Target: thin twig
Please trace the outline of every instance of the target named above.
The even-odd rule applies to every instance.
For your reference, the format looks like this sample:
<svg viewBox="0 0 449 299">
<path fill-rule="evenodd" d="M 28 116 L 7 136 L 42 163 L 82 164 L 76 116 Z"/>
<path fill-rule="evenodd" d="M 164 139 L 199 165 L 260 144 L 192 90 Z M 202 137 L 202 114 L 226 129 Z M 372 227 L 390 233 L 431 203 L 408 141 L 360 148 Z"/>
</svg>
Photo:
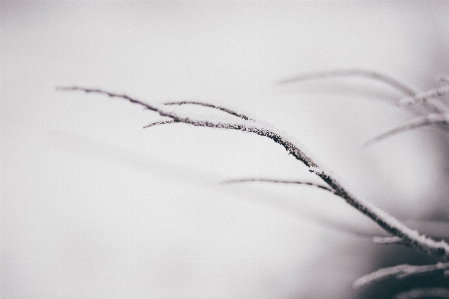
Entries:
<svg viewBox="0 0 449 299">
<path fill-rule="evenodd" d="M 154 122 L 143 127 L 143 128 L 147 128 L 158 125 L 168 124 L 177 123 L 173 120 L 169 120 L 165 121 L 162 121 Z"/>
<path fill-rule="evenodd" d="M 241 118 L 245 120 L 251 120 L 249 117 L 243 114 L 238 113 L 234 111 L 224 107 L 202 102 L 196 101 L 182 101 L 176 102 L 178 101 L 175 101 L 171 102 L 165 102 L 164 105 L 187 105 L 185 104 L 197 105 L 211 108 L 219 110 L 235 116 Z"/>
<path fill-rule="evenodd" d="M 279 84 L 286 84 L 308 80 L 317 79 L 323 79 L 337 77 L 343 77 L 358 76 L 382 82 L 394 88 L 402 93 L 407 97 L 412 97 L 421 92 L 418 88 L 413 87 L 387 75 L 373 71 L 360 69 L 345 69 L 341 70 L 335 70 L 305 73 L 291 78 L 280 81 Z M 424 106 L 415 106 L 414 108 L 423 110 L 426 112 L 417 111 L 409 106 L 409 109 L 413 112 L 421 115 L 430 112 L 440 112 L 447 111 L 447 108 L 442 103 L 429 100 L 428 102 L 422 103 Z"/>
<path fill-rule="evenodd" d="M 380 81 L 398 90 L 407 96 L 413 96 L 420 91 L 415 88 L 397 80 L 387 75 L 372 71 L 360 69 L 344 69 L 340 70 L 334 70 L 318 72 L 314 72 L 306 73 L 277 82 L 280 84 L 286 84 L 308 80 L 315 79 L 322 79 L 336 77 L 340 77 L 359 76 Z"/>
<path fill-rule="evenodd" d="M 290 184 L 295 184 L 312 186 L 334 193 L 334 190 L 324 185 L 311 182 L 303 181 L 283 180 L 264 179 L 251 178 L 247 179 L 237 179 L 227 180 L 222 183 L 233 183 L 254 182 L 269 182 L 273 183 Z"/>
<path fill-rule="evenodd" d="M 258 121 L 251 122 L 243 120 L 235 123 L 231 123 L 213 120 L 198 120 L 176 114 L 175 112 L 165 110 L 163 105 L 150 104 L 134 99 L 126 95 L 117 94 L 97 89 L 89 89 L 74 86 L 76 87 L 70 87 L 60 88 L 60 90 L 77 90 L 87 92 L 94 92 L 104 94 L 110 97 L 115 97 L 125 99 L 133 103 L 146 107 L 162 116 L 168 117 L 176 121 L 197 126 L 235 130 L 256 134 L 268 138 L 284 147 L 291 155 L 304 164 L 325 182 L 331 189 L 335 190 L 334 194 L 342 198 L 349 204 L 374 221 L 387 232 L 402 239 L 416 250 L 444 259 L 449 259 L 449 244 L 443 241 L 437 241 L 419 234 L 418 232 L 409 228 L 399 221 L 385 212 L 364 199 L 350 192 L 334 177 L 322 170 L 305 152 L 282 133 L 266 124 Z"/>
<path fill-rule="evenodd" d="M 69 91 L 83 91 L 87 93 L 97 93 L 106 95 L 113 98 L 121 98 L 129 101 L 129 102 L 143 106 L 150 110 L 158 113 L 159 115 L 171 118 L 175 121 L 188 124 L 195 126 L 215 128 L 235 130 L 251 133 L 266 137 L 281 145 L 292 155 L 298 160 L 304 163 L 308 167 L 316 172 L 319 172 L 319 167 L 301 150 L 291 142 L 276 132 L 267 128 L 267 124 L 263 124 L 259 122 L 247 122 L 243 120 L 242 122 L 231 123 L 220 121 L 217 122 L 208 120 L 196 120 L 189 117 L 184 117 L 172 111 L 166 111 L 162 105 L 146 103 L 123 94 L 118 94 L 109 92 L 99 89 L 92 89 L 74 86 L 70 87 L 60 87 L 56 90 Z"/>
<path fill-rule="evenodd" d="M 443 288 L 424 288 L 422 289 L 413 289 L 409 291 L 403 292 L 395 296 L 395 299 L 408 299 L 429 298 L 449 298 L 449 289 Z"/>
<path fill-rule="evenodd" d="M 368 146 L 387 138 L 402 132 L 408 131 L 417 128 L 430 125 L 444 126 L 448 126 L 449 122 L 449 114 L 428 114 L 427 116 L 420 118 L 416 119 L 409 123 L 398 127 L 388 131 L 371 139 L 367 141 L 362 145 Z"/>
<path fill-rule="evenodd" d="M 374 237 L 373 238 L 373 242 L 380 245 L 402 245 L 408 247 L 413 247 L 413 244 L 407 242 L 400 238 L 395 236 L 391 237 L 382 237 L 376 236 Z"/>
<path fill-rule="evenodd" d="M 430 265 L 417 266 L 406 264 L 404 264 L 386 268 L 382 268 L 376 271 L 361 277 L 353 283 L 354 288 L 359 288 L 376 282 L 382 280 L 390 278 L 403 279 L 408 278 L 412 276 L 419 275 L 430 274 L 439 271 L 443 273 L 445 270 L 449 269 L 449 263 L 436 263 L 438 264 Z"/>
</svg>

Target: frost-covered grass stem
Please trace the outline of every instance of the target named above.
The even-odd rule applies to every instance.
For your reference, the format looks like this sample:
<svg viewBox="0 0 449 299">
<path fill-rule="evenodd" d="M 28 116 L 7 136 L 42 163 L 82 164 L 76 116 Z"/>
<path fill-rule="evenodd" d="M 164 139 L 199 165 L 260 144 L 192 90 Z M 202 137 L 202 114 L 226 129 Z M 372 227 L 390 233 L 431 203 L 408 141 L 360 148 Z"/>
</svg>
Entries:
<svg viewBox="0 0 449 299">
<path fill-rule="evenodd" d="M 204 119 L 195 119 L 188 115 L 186 116 L 174 112 L 167 109 L 166 105 L 156 104 L 150 104 L 130 97 L 126 95 L 117 94 L 99 89 L 92 89 L 74 86 L 58 88 L 60 90 L 73 91 L 77 90 L 89 93 L 98 93 L 106 95 L 110 97 L 124 99 L 132 103 L 137 104 L 155 112 L 161 116 L 170 118 L 174 122 L 183 123 L 198 126 L 243 131 L 241 132 L 253 133 L 270 139 L 276 143 L 282 146 L 296 159 L 300 161 L 325 182 L 330 189 L 338 196 L 365 215 L 369 217 L 388 233 L 401 239 L 403 243 L 414 248 L 419 251 L 444 259 L 449 259 L 449 244 L 443 241 L 437 241 L 419 234 L 418 232 L 409 228 L 390 215 L 375 206 L 361 197 L 351 192 L 338 181 L 335 177 L 330 175 L 312 160 L 311 155 L 304 152 L 299 144 L 290 137 L 288 137 L 283 133 L 264 122 L 247 120 L 239 118 L 231 122 L 216 118 Z"/>
<path fill-rule="evenodd" d="M 419 266 L 404 264 L 391 267 L 383 268 L 379 269 L 376 271 L 361 277 L 354 282 L 354 287 L 358 288 L 383 280 L 390 278 L 394 278 L 399 280 L 419 275 L 430 274 L 437 272 L 441 272 L 442 275 L 445 275 L 445 271 L 449 270 L 449 263 L 438 263 L 433 265 L 425 265 Z"/>
</svg>

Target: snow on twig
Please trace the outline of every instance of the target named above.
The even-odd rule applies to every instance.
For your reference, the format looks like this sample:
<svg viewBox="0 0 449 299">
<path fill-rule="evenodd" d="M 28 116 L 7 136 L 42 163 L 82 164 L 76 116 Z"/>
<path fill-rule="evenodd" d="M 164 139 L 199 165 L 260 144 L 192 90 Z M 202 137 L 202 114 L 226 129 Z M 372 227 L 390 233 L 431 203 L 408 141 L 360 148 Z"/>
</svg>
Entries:
<svg viewBox="0 0 449 299">
<path fill-rule="evenodd" d="M 211 108 L 219 110 L 243 119 L 246 120 L 252 120 L 247 116 L 243 114 L 239 113 L 236 112 L 227 108 L 207 103 L 195 101 L 175 101 L 171 102 L 165 102 L 164 105 L 187 105 L 185 104 L 197 105 Z"/>
<path fill-rule="evenodd" d="M 306 73 L 283 80 L 278 82 L 280 84 L 286 84 L 308 80 L 317 79 L 323 79 L 337 77 L 349 77 L 358 76 L 376 80 L 384 83 L 394 88 L 402 93 L 407 96 L 413 96 L 420 91 L 415 88 L 397 80 L 387 75 L 379 73 L 374 71 L 359 69 L 344 69 L 340 70 L 332 70 L 328 71 L 314 72 Z"/>
<path fill-rule="evenodd" d="M 382 280 L 390 278 L 403 279 L 408 278 L 412 276 L 419 275 L 430 274 L 439 271 L 443 273 L 445 270 L 449 269 L 449 263 L 436 263 L 438 264 L 430 265 L 417 266 L 406 264 L 404 264 L 386 268 L 382 268 L 376 271 L 361 277 L 353 283 L 354 288 L 359 288 L 376 282 Z"/>
<path fill-rule="evenodd" d="M 177 123 L 173 120 L 168 120 L 166 121 L 162 121 L 154 122 L 143 127 L 144 128 L 148 128 L 153 126 L 160 125 L 168 124 Z"/>
<path fill-rule="evenodd" d="M 251 178 L 247 179 L 237 179 L 227 180 L 222 183 L 233 183 L 254 182 L 269 182 L 273 183 L 290 184 L 294 184 L 311 186 L 315 187 L 334 193 L 334 190 L 324 185 L 311 182 L 303 181 L 283 180 L 265 179 L 261 178 L 261 179 L 254 178 Z"/>
<path fill-rule="evenodd" d="M 409 228 L 399 221 L 363 198 L 354 194 L 349 191 L 333 176 L 323 170 L 312 159 L 310 154 L 306 154 L 291 137 L 287 137 L 284 133 L 263 122 L 257 121 L 249 121 L 242 119 L 238 119 L 231 123 L 216 118 L 206 119 L 195 119 L 190 116 L 184 116 L 168 110 L 165 105 L 151 104 L 132 98 L 126 95 L 117 94 L 98 89 L 92 89 L 74 86 L 58 88 L 58 90 L 74 91 L 76 90 L 91 93 L 100 93 L 115 98 L 122 98 L 132 103 L 140 105 L 158 113 L 161 116 L 170 118 L 174 121 L 189 124 L 195 126 L 236 130 L 249 133 L 253 133 L 270 139 L 276 143 L 284 147 L 291 155 L 304 164 L 314 173 L 319 177 L 333 190 L 335 195 L 339 196 L 349 204 L 374 221 L 382 228 L 391 235 L 399 237 L 405 242 L 410 244 L 416 250 L 444 259 L 449 259 L 449 244 L 443 241 L 437 241 L 419 234 L 418 232 Z"/>
<path fill-rule="evenodd" d="M 399 133 L 411 130 L 417 128 L 430 125 L 447 126 L 449 125 L 449 114 L 429 114 L 424 117 L 418 118 L 407 124 L 398 127 L 388 131 L 369 140 L 364 143 L 364 146 L 368 146 L 373 144 L 386 138 L 390 137 Z"/>
<path fill-rule="evenodd" d="M 395 296 L 395 299 L 408 299 L 429 298 L 449 298 L 449 289 L 443 288 L 424 288 L 422 289 L 413 289 L 409 291 L 403 292 Z"/>
</svg>

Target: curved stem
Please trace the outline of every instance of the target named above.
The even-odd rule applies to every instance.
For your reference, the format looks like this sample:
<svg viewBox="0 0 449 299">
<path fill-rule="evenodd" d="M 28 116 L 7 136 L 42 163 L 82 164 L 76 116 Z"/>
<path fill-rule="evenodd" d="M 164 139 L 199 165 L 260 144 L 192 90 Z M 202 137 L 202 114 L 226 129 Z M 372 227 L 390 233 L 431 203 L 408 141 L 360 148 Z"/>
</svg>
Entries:
<svg viewBox="0 0 449 299">
<path fill-rule="evenodd" d="M 422 265 L 414 266 L 416 265 L 403 264 L 391 267 L 383 268 L 363 276 L 356 280 L 353 285 L 356 289 L 373 283 L 381 280 L 391 278 L 393 277 L 397 279 L 404 279 L 412 276 L 425 274 L 429 274 L 437 271 L 442 273 L 449 268 L 449 263 L 439 263 L 431 265 Z"/>
<path fill-rule="evenodd" d="M 428 114 L 427 116 L 420 118 L 416 119 L 409 123 L 398 127 L 388 131 L 369 140 L 364 143 L 364 146 L 368 146 L 379 141 L 397 134 L 417 128 L 430 125 L 436 125 L 440 127 L 448 126 L 449 122 L 449 114 Z"/>
<path fill-rule="evenodd" d="M 173 120 L 169 120 L 165 121 L 160 121 L 151 123 L 143 127 L 144 128 L 148 128 L 154 126 L 168 124 L 177 123 Z"/>
<path fill-rule="evenodd" d="M 164 105 L 187 105 L 185 104 L 197 105 L 211 108 L 219 110 L 227 113 L 234 116 L 241 118 L 245 120 L 252 120 L 247 116 L 245 115 L 234 111 L 225 107 L 215 105 L 203 102 L 195 101 L 182 101 L 176 102 L 178 101 L 174 101 L 172 102 L 165 102 Z"/>
<path fill-rule="evenodd" d="M 283 80 L 278 83 L 283 84 L 287 84 L 302 81 L 314 79 L 323 79 L 327 78 L 338 77 L 359 76 L 380 81 L 396 89 L 402 93 L 407 96 L 413 96 L 420 91 L 415 88 L 397 80 L 387 75 L 372 71 L 361 69 L 345 69 L 341 70 L 334 70 L 318 72 L 312 72 L 303 74 Z"/>
<path fill-rule="evenodd" d="M 233 183 L 254 182 L 269 182 L 273 183 L 290 184 L 294 184 L 311 186 L 319 188 L 323 190 L 330 191 L 328 192 L 334 193 L 334 190 L 333 190 L 328 187 L 324 185 L 311 182 L 302 181 L 282 180 L 264 179 L 250 178 L 248 179 L 237 179 L 227 180 L 223 182 L 226 183 Z"/>
</svg>

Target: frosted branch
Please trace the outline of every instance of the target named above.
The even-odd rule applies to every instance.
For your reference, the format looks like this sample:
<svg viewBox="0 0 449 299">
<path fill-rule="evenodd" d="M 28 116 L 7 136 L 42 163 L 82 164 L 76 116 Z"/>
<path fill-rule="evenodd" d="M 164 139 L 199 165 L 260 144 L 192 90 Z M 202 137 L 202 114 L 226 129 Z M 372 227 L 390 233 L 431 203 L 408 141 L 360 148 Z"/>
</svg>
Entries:
<svg viewBox="0 0 449 299">
<path fill-rule="evenodd" d="M 386 132 L 380 135 L 365 142 L 363 146 L 368 146 L 379 141 L 397 134 L 417 128 L 430 125 L 445 126 L 449 125 L 449 114 L 428 114 L 427 116 L 420 118 L 416 119 L 409 123 L 393 129 Z"/>
<path fill-rule="evenodd" d="M 409 291 L 401 293 L 395 296 L 395 299 L 408 299 L 429 298 L 449 298 L 449 289 L 443 288 L 424 288 L 422 289 L 413 289 Z"/>
<path fill-rule="evenodd" d="M 413 96 L 419 91 L 415 88 L 384 74 L 378 73 L 378 72 L 360 69 L 344 69 L 342 70 L 335 70 L 318 72 L 314 72 L 306 73 L 293 77 L 280 81 L 279 84 L 286 84 L 308 80 L 318 79 L 322 79 L 338 77 L 351 77 L 358 76 L 367 78 L 382 82 L 396 89 L 402 93 L 407 96 Z"/>
<path fill-rule="evenodd" d="M 59 90 L 77 90 L 89 93 L 99 93 L 111 97 L 124 99 L 132 103 L 140 105 L 158 113 L 160 116 L 169 117 L 174 121 L 203 127 L 218 128 L 230 130 L 236 130 L 249 133 L 253 133 L 270 139 L 276 143 L 282 146 L 296 159 L 300 161 L 319 177 L 333 190 L 335 195 L 339 196 L 349 204 L 374 221 L 387 232 L 402 239 L 405 243 L 409 243 L 416 250 L 444 259 L 449 259 L 449 244 L 443 241 L 437 241 L 419 234 L 418 232 L 409 228 L 399 221 L 361 197 L 354 194 L 349 191 L 334 177 L 330 175 L 317 165 L 297 144 L 292 141 L 293 139 L 285 137 L 285 134 L 265 123 L 257 121 L 248 121 L 240 119 L 238 122 L 232 123 L 214 119 L 208 120 L 194 119 L 190 117 L 180 115 L 172 111 L 166 110 L 166 105 L 149 104 L 130 97 L 126 95 L 122 95 L 109 92 L 98 89 L 89 89 L 74 86 L 76 87 L 69 87 L 59 88 Z"/>
<path fill-rule="evenodd" d="M 283 80 L 278 83 L 283 84 L 287 84 L 295 82 L 298 82 L 315 79 L 324 79 L 328 78 L 357 76 L 375 80 L 386 84 L 402 93 L 408 98 L 413 98 L 415 95 L 420 93 L 419 89 L 413 87 L 387 75 L 372 71 L 359 69 L 344 69 L 342 70 L 336 70 L 307 73 Z M 428 101 L 423 103 L 423 107 L 419 106 L 412 107 L 408 107 L 413 113 L 423 114 L 422 112 L 415 109 L 420 109 L 426 112 L 442 112 L 448 110 L 444 103 L 432 101 L 430 98 Z"/>
<path fill-rule="evenodd" d="M 443 272 L 449 269 L 449 263 L 436 263 L 438 264 L 431 265 L 417 266 L 405 264 L 400 265 L 381 269 L 361 277 L 353 283 L 354 288 L 358 288 L 383 280 L 390 278 L 403 279 L 408 278 L 412 276 L 419 275 L 429 274 L 437 272 Z"/>
<path fill-rule="evenodd" d="M 174 101 L 172 102 L 165 102 L 164 105 L 188 105 L 186 104 L 197 105 L 207 107 L 219 110 L 227 113 L 234 116 L 241 118 L 245 120 L 251 120 L 248 116 L 236 112 L 227 108 L 207 103 L 195 101 L 182 101 L 176 102 L 178 101 Z"/>
<path fill-rule="evenodd" d="M 290 184 L 294 184 L 311 186 L 315 187 L 334 193 L 334 190 L 324 185 L 311 182 L 303 181 L 284 180 L 280 180 L 266 179 L 248 178 L 250 179 L 239 179 L 227 180 L 222 183 L 233 183 L 254 182 L 269 182 L 273 183 Z"/>
<path fill-rule="evenodd" d="M 168 124 L 177 123 L 173 120 L 168 120 L 166 121 L 162 121 L 154 122 L 143 127 L 144 128 L 148 128 L 153 126 L 160 125 Z"/>
</svg>

